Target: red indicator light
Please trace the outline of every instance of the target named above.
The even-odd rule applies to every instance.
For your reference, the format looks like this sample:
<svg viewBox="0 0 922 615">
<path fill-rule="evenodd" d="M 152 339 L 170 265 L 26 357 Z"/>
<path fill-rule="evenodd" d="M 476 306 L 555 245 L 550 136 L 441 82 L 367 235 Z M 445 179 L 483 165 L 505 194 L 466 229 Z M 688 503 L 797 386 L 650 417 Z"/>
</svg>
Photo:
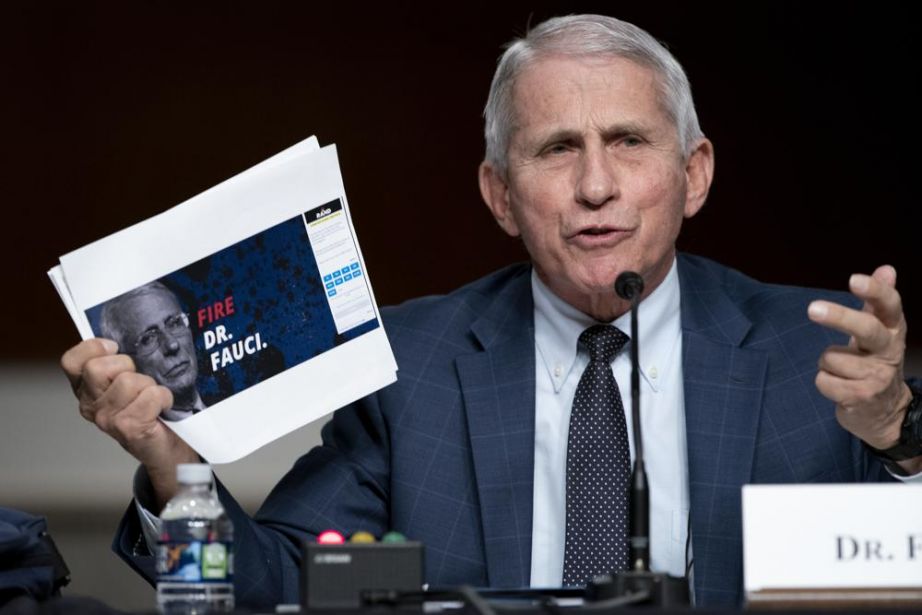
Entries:
<svg viewBox="0 0 922 615">
<path fill-rule="evenodd" d="M 317 539 L 317 543 L 322 544 L 340 544 L 344 543 L 344 536 L 335 530 L 327 530 L 318 535 Z"/>
</svg>

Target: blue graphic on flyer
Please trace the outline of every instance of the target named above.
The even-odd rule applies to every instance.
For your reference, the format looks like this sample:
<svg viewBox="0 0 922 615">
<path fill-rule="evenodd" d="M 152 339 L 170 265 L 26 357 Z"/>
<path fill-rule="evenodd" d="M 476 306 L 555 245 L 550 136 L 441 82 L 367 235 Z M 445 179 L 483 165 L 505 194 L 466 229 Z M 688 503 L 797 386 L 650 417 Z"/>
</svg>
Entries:
<svg viewBox="0 0 922 615">
<path fill-rule="evenodd" d="M 232 395 L 379 327 L 378 319 L 374 317 L 343 332 L 337 332 L 330 306 L 330 283 L 321 277 L 305 227 L 305 218 L 301 214 L 143 286 L 85 311 L 95 335 L 115 339 L 120 351 L 133 356 L 137 369 L 173 390 L 175 398 L 184 378 L 190 381 L 205 406 L 211 406 Z M 353 283 L 365 284 L 365 278 L 355 274 Z M 341 206 L 338 200 L 327 205 Z"/>
</svg>

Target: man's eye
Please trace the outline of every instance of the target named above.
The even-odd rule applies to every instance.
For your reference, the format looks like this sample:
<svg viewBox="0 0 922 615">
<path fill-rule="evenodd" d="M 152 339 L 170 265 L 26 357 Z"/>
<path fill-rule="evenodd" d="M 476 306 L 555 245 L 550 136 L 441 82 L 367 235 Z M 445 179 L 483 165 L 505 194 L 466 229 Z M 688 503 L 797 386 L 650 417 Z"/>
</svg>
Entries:
<svg viewBox="0 0 922 615">
<path fill-rule="evenodd" d="M 148 331 L 141 335 L 138 339 L 137 344 L 139 348 L 150 348 L 158 343 L 158 334 L 154 331 Z"/>
<path fill-rule="evenodd" d="M 167 318 L 164 323 L 167 330 L 173 333 L 177 332 L 188 327 L 189 323 L 188 316 L 184 313 L 181 312 Z"/>
<path fill-rule="evenodd" d="M 624 145 L 628 147 L 635 147 L 641 145 L 643 142 L 641 138 L 634 136 L 628 136 L 623 138 L 621 142 Z"/>
<path fill-rule="evenodd" d="M 543 152 L 544 155 L 558 155 L 566 153 L 570 150 L 570 146 L 565 143 L 555 143 L 545 148 Z"/>
</svg>

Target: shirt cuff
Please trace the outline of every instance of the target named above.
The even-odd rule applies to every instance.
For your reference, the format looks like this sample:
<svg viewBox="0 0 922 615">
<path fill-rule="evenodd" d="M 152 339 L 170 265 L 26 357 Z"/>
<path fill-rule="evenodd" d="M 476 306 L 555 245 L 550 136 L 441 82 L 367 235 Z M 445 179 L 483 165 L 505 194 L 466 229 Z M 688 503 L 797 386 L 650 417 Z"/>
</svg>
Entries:
<svg viewBox="0 0 922 615">
<path fill-rule="evenodd" d="M 154 507 L 156 501 L 153 487 L 143 465 L 139 465 L 135 473 L 133 481 L 133 494 L 135 507 L 139 517 L 144 541 L 150 554 L 156 554 L 162 523 L 160 517 L 150 511 L 148 507 Z M 212 480 L 210 490 L 213 496 L 217 498 L 216 480 Z M 138 552 L 133 555 L 140 555 Z"/>
<path fill-rule="evenodd" d="M 143 537 L 150 555 L 156 552 L 161 526 L 161 521 L 159 517 L 147 509 L 144 504 L 150 505 L 150 503 L 155 501 L 151 484 L 146 472 L 143 466 L 139 466 L 134 475 L 133 488 L 134 504 L 139 517 Z"/>
<path fill-rule="evenodd" d="M 905 473 L 899 466 L 894 463 L 885 463 L 884 466 L 887 471 L 891 476 L 904 483 L 922 485 L 922 472 L 910 475 Z"/>
</svg>

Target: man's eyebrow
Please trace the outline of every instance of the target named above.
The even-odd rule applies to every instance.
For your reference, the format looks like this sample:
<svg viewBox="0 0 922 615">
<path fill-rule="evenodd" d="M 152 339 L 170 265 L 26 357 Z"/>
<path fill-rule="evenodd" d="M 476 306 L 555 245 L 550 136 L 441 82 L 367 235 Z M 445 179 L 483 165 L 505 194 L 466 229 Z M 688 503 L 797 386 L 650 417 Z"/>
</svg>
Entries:
<svg viewBox="0 0 922 615">
<path fill-rule="evenodd" d="M 602 136 L 605 141 L 611 141 L 629 134 L 646 135 L 649 131 L 646 125 L 636 122 L 623 122 L 606 127 L 602 132 Z"/>
<path fill-rule="evenodd" d="M 630 134 L 645 136 L 650 132 L 649 127 L 639 122 L 627 121 L 610 125 L 601 130 L 602 139 L 607 142 L 612 141 Z M 536 150 L 540 151 L 553 143 L 581 143 L 584 139 L 582 132 L 578 130 L 565 128 L 552 131 L 535 139 L 534 144 Z"/>
<path fill-rule="evenodd" d="M 541 150 L 551 144 L 558 143 L 580 143 L 584 140 L 581 132 L 573 129 L 559 129 L 545 135 L 539 136 L 534 142 L 537 150 Z"/>
</svg>

